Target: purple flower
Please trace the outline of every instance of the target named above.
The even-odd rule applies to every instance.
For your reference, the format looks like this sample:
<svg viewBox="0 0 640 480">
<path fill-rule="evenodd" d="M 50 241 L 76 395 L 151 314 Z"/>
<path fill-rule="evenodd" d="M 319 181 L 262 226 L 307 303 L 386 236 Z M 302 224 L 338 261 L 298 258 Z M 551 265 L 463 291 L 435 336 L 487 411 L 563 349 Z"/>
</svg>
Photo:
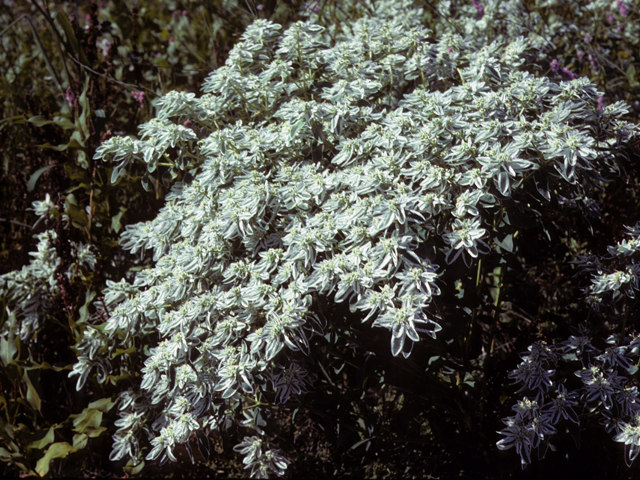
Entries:
<svg viewBox="0 0 640 480">
<path fill-rule="evenodd" d="M 594 72 L 598 71 L 599 70 L 601 65 L 600 64 L 598 59 L 596 55 L 592 54 L 588 54 L 589 61 Z"/>
<path fill-rule="evenodd" d="M 605 105 L 605 101 L 603 96 L 599 96 L 597 100 L 597 109 L 600 110 L 604 110 Z"/>
<path fill-rule="evenodd" d="M 476 9 L 478 14 L 478 18 L 481 19 L 484 15 L 485 14 L 483 6 L 479 0 L 472 0 L 472 3 L 473 5 Z"/>
<path fill-rule="evenodd" d="M 607 19 L 609 23 L 613 23 L 614 21 L 614 17 L 611 13 L 607 18 Z"/>
<path fill-rule="evenodd" d="M 139 106 L 141 109 L 145 107 L 144 106 L 145 92 L 138 91 L 134 91 L 133 93 L 132 91 L 132 97 L 139 102 Z"/>
<path fill-rule="evenodd" d="M 568 80 L 569 81 L 574 80 L 579 78 L 580 77 L 576 74 L 565 68 L 560 68 L 560 72 L 564 80 Z"/>
<path fill-rule="evenodd" d="M 587 33 L 585 33 L 583 39 L 585 43 L 590 43 L 592 41 L 592 37 Z"/>
<path fill-rule="evenodd" d="M 617 5 L 619 9 L 620 14 L 624 17 L 627 17 L 628 13 L 628 10 L 626 6 L 621 0 L 617 0 Z"/>
<path fill-rule="evenodd" d="M 66 93 L 66 98 L 67 102 L 71 105 L 75 104 L 74 103 L 75 98 L 76 98 L 74 93 L 73 92 L 70 88 L 67 88 Z"/>
<path fill-rule="evenodd" d="M 257 10 L 262 11 L 264 7 L 263 8 L 263 4 L 258 4 L 256 7 Z"/>
<path fill-rule="evenodd" d="M 560 74 L 564 80 L 573 80 L 578 78 L 578 75 L 572 72 L 566 68 L 561 68 L 559 62 L 555 58 L 550 64 L 551 71 L 556 74 Z"/>
<path fill-rule="evenodd" d="M 582 62 L 583 60 L 583 53 L 579 50 L 577 50 L 576 53 L 577 57 L 579 62 Z"/>
</svg>

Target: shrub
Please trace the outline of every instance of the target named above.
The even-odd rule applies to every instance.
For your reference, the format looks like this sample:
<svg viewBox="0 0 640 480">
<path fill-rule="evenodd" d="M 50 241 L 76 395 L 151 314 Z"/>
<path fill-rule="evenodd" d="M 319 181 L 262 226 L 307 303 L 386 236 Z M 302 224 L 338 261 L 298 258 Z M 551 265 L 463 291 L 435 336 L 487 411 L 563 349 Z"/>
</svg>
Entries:
<svg viewBox="0 0 640 480">
<path fill-rule="evenodd" d="M 140 128 L 141 138 L 113 138 L 103 143 L 95 157 L 114 164 L 114 181 L 136 163 L 147 164 L 146 185 L 159 181 L 155 168 L 163 161 L 174 173 L 186 172 L 185 181 L 174 184 L 157 219 L 126 227 L 121 246 L 153 264 L 118 282 L 110 282 L 94 318 L 77 347 L 81 355 L 71 375 L 78 375 L 78 390 L 94 369 L 126 375 L 111 459 L 174 461 L 183 447 L 193 459 L 190 439 L 206 445 L 208 432 L 239 438 L 235 448 L 254 477 L 285 473 L 290 453 L 278 447 L 277 404 L 316 414 L 304 392 L 326 388 L 329 398 L 352 348 L 356 359 L 384 355 L 366 322 L 387 332 L 381 335 L 391 352 L 362 381 L 380 390 L 388 383 L 416 399 L 437 398 L 421 423 L 431 441 L 438 416 L 450 410 L 473 432 L 473 416 L 484 422 L 489 365 L 496 357 L 496 332 L 524 328 L 514 303 L 519 293 L 515 281 L 533 261 L 521 240 L 534 227 L 562 245 L 559 251 L 572 255 L 577 240 L 556 226 L 557 218 L 571 216 L 584 232 L 586 220 L 598 217 L 595 197 L 605 178 L 620 173 L 619 154 L 638 134 L 637 127 L 620 119 L 629 110 L 621 101 L 599 110 L 600 93 L 586 77 L 557 83 L 526 71 L 526 58 L 533 45 L 523 37 L 478 46 L 459 35 L 447 33 L 435 41 L 408 3 L 356 4 L 352 22 L 333 30 L 302 21 L 286 30 L 260 19 L 247 29 L 224 66 L 208 75 L 200 97 L 176 91 L 157 100 L 158 116 Z M 380 427 L 360 413 L 351 448 L 381 443 Z M 484 406 L 472 414 L 467 396 L 477 394 Z M 413 392 L 401 377 L 414 374 Z M 334 423 L 338 445 L 341 441 L 339 422 Z M 458 405 L 440 406 L 448 396 Z M 548 246 L 540 254 L 553 256 Z"/>
</svg>

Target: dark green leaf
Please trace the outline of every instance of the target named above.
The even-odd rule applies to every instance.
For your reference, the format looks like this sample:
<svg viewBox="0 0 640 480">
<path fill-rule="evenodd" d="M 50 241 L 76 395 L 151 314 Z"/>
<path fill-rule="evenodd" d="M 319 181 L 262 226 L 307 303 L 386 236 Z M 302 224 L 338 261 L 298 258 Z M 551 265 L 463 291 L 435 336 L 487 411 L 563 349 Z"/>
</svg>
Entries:
<svg viewBox="0 0 640 480">
<path fill-rule="evenodd" d="M 27 389 L 26 398 L 30 405 L 39 412 L 41 411 L 41 400 L 33 383 L 29 376 L 29 371 L 25 369 L 23 376 L 23 381 L 27 384 Z M 34 370 L 31 371 L 34 372 Z"/>
<path fill-rule="evenodd" d="M 86 65 L 88 65 L 88 61 L 86 57 L 81 47 L 80 49 L 79 43 L 73 31 L 73 28 L 71 24 L 63 11 L 61 10 L 52 13 L 52 18 L 55 19 L 62 28 L 69 43 L 73 49 L 79 56 L 78 58 Z M 71 54 L 73 52 L 67 52 Z"/>
</svg>

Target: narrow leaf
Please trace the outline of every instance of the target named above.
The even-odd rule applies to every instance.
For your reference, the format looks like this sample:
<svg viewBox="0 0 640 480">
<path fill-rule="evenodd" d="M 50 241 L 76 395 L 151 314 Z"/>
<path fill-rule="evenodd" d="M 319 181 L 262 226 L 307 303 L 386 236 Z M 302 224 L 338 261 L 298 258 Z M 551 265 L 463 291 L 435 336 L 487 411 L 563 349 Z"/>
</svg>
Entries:
<svg viewBox="0 0 640 480">
<path fill-rule="evenodd" d="M 32 175 L 27 185 L 27 189 L 29 192 L 33 191 L 37 182 L 37 181 L 42 174 L 52 168 L 57 166 L 57 164 L 53 164 L 45 166 L 39 169 L 35 172 Z"/>
<path fill-rule="evenodd" d="M 27 389 L 26 398 L 30 405 L 39 412 L 41 412 L 41 400 L 29 376 L 29 371 L 25 370 L 23 376 L 23 381 L 27 384 Z"/>
<path fill-rule="evenodd" d="M 371 441 L 371 438 L 366 438 L 364 439 L 359 441 L 354 444 L 350 449 L 351 450 L 353 450 L 357 448 L 361 445 L 365 443 L 367 443 Z"/>
<path fill-rule="evenodd" d="M 61 84 L 60 78 L 52 64 L 41 42 L 38 34 L 30 18 L 26 17 L 29 22 L 33 35 L 35 41 L 40 51 L 44 58 L 47 68 L 54 79 L 57 85 L 60 92 L 64 93 L 64 90 Z"/>
<path fill-rule="evenodd" d="M 86 65 L 89 63 L 83 51 L 80 47 L 77 39 L 73 31 L 73 28 L 67 17 L 63 11 L 61 10 L 52 13 L 52 18 L 54 18 L 62 28 L 69 43 L 75 52 L 77 52 L 79 56 L 78 58 Z"/>
<path fill-rule="evenodd" d="M 290 139 L 293 140 L 298 132 L 304 124 L 304 119 L 301 119 L 292 126 L 290 130 Z"/>
</svg>

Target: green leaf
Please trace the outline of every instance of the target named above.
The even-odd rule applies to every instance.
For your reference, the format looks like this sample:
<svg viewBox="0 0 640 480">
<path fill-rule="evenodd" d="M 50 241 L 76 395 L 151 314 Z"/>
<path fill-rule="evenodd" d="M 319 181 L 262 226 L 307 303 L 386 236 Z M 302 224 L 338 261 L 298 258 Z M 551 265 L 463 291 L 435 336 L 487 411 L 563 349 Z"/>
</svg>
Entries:
<svg viewBox="0 0 640 480">
<path fill-rule="evenodd" d="M 130 459 L 127 464 L 123 469 L 127 474 L 127 475 L 131 477 L 136 475 L 142 470 L 145 465 L 144 459 L 137 465 L 135 467 Z"/>
<path fill-rule="evenodd" d="M 86 159 L 86 153 L 82 150 L 78 150 L 77 155 L 76 163 L 81 167 L 84 169 L 88 169 L 89 167 L 88 163 Z"/>
<path fill-rule="evenodd" d="M 117 402 L 108 397 L 109 398 L 103 398 L 90 403 L 87 408 L 93 408 L 105 413 L 111 410 Z"/>
<path fill-rule="evenodd" d="M 85 210 L 67 201 L 67 206 L 66 211 L 75 227 L 82 228 L 89 224 L 89 218 Z M 67 196 L 67 200 L 70 198 Z"/>
<path fill-rule="evenodd" d="M 43 437 L 38 440 L 34 441 L 30 444 L 30 448 L 35 449 L 42 449 L 53 442 L 55 438 L 55 430 L 58 426 L 57 424 L 50 427 L 47 432 Z"/>
<path fill-rule="evenodd" d="M 473 388 L 475 385 L 475 380 L 473 376 L 469 372 L 465 372 L 463 383 L 468 385 Z"/>
<path fill-rule="evenodd" d="M 94 428 L 87 430 L 86 436 L 87 435 L 89 437 L 94 438 L 99 436 L 107 430 L 107 427 L 100 426 L 95 428 Z"/>
<path fill-rule="evenodd" d="M 77 323 L 82 323 L 86 322 L 89 318 L 90 314 L 89 313 L 89 307 L 94 298 L 95 298 L 96 294 L 95 292 L 89 289 L 85 295 L 85 302 L 83 306 L 79 309 L 80 318 Z"/>
<path fill-rule="evenodd" d="M 629 83 L 630 86 L 633 87 L 640 85 L 640 84 L 636 79 L 636 72 L 635 65 L 631 64 L 628 68 L 626 72 L 627 79 Z"/>
<path fill-rule="evenodd" d="M 52 120 L 48 120 L 43 117 L 38 115 L 30 117 L 27 121 L 39 127 L 46 125 L 53 124 L 57 125 L 61 127 L 66 130 L 67 129 L 75 128 L 75 125 L 67 118 L 63 116 L 54 116 Z"/>
<path fill-rule="evenodd" d="M 9 423 L 5 422 L 1 416 L 0 418 L 0 438 L 2 438 L 6 444 L 15 438 L 13 431 L 13 426 Z M 6 400 L 5 403 L 6 405 Z"/>
<path fill-rule="evenodd" d="M 350 450 L 353 450 L 366 443 L 369 444 L 371 442 L 371 438 L 366 438 L 357 442 L 351 447 L 350 446 Z M 366 448 L 368 451 L 369 445 L 367 445 L 367 448 Z"/>
<path fill-rule="evenodd" d="M 5 123 L 17 124 L 21 124 L 25 123 L 25 118 L 21 115 L 16 115 L 18 116 L 7 117 L 0 120 L 0 126 L 4 126 Z"/>
<path fill-rule="evenodd" d="M 48 120 L 47 121 L 44 117 L 37 115 L 39 116 L 34 116 L 30 117 L 27 121 L 34 124 L 39 127 L 49 124 L 53 123 L 52 121 Z"/>
<path fill-rule="evenodd" d="M 13 360 L 15 356 L 18 351 L 17 343 L 16 339 L 12 330 L 10 329 L 6 336 L 0 336 L 0 360 L 5 367 L 9 365 Z"/>
<path fill-rule="evenodd" d="M 133 353 L 137 351 L 137 349 L 135 348 L 130 348 L 126 349 L 118 349 L 114 352 L 110 358 L 115 358 L 120 355 Z"/>
<path fill-rule="evenodd" d="M 51 445 L 47 450 L 45 454 L 42 458 L 38 460 L 36 467 L 36 471 L 38 475 L 43 476 L 47 475 L 49 469 L 50 461 L 55 458 L 59 458 L 67 456 L 69 452 L 73 451 L 73 447 L 69 443 L 65 442 L 59 442 Z"/>
<path fill-rule="evenodd" d="M 70 147 L 73 141 L 74 141 L 80 146 L 75 148 L 84 148 L 85 146 L 84 142 L 84 138 L 88 138 L 89 136 L 87 133 L 86 137 L 83 137 L 81 132 L 77 129 L 72 133 L 71 138 L 69 143 Z"/>
<path fill-rule="evenodd" d="M 89 87 L 89 81 L 90 79 L 87 75 L 84 87 L 79 99 L 78 103 L 82 108 L 82 112 L 78 120 L 79 124 L 81 130 L 83 135 L 83 139 L 88 139 L 90 135 L 89 129 L 87 123 L 87 119 L 91 113 L 90 103 L 87 98 L 87 94 Z"/>
<path fill-rule="evenodd" d="M 121 206 L 120 208 L 120 212 L 116 215 L 112 217 L 111 230 L 116 233 L 118 233 L 122 227 L 121 220 L 122 216 L 127 210 L 127 209 Z"/>
<path fill-rule="evenodd" d="M 41 401 L 40 397 L 29 376 L 29 371 L 25 369 L 23 376 L 23 381 L 27 384 L 27 389 L 26 398 L 30 405 L 39 412 L 41 412 Z"/>
<path fill-rule="evenodd" d="M 508 234 L 502 241 L 496 240 L 498 239 L 495 240 L 496 244 L 500 246 L 503 249 L 511 253 L 514 251 L 513 236 L 512 234 Z"/>
<path fill-rule="evenodd" d="M 63 371 L 66 370 L 72 370 L 73 366 L 74 365 L 67 365 L 62 367 L 58 366 L 53 366 L 51 365 L 47 362 L 43 362 L 42 364 L 32 363 L 32 365 L 24 367 L 25 370 L 32 370 L 39 369 L 46 370 L 51 369 L 57 372 Z"/>
<path fill-rule="evenodd" d="M 11 382 L 18 381 L 22 378 L 23 370 L 22 366 L 18 364 L 18 362 L 14 360 L 9 363 L 9 364 L 5 366 L 4 371 L 5 375 L 8 377 Z M 20 345 L 16 342 L 18 347 Z M 18 355 L 19 357 L 19 352 Z"/>
<path fill-rule="evenodd" d="M 75 434 L 73 438 L 73 450 L 75 451 L 80 450 L 86 447 L 88 440 L 89 436 L 87 434 L 81 433 L 83 434 Z"/>
<path fill-rule="evenodd" d="M 100 426 L 102 419 L 103 413 L 98 410 L 90 408 L 86 408 L 73 420 L 74 430 L 79 433 L 83 433 L 87 430 L 90 431 Z"/>
<path fill-rule="evenodd" d="M 64 166 L 66 172 L 70 179 L 77 183 L 87 190 L 91 190 L 88 186 L 90 183 L 90 178 L 86 170 L 71 162 L 67 162 Z M 69 189 L 66 193 L 71 193 L 74 189 Z"/>
<path fill-rule="evenodd" d="M 66 144 L 61 144 L 57 146 L 54 146 L 48 143 L 40 144 L 35 146 L 41 148 L 47 148 L 52 149 L 58 151 L 64 151 L 70 148 L 84 148 L 84 145 L 80 143 L 72 136 L 70 142 Z M 73 132 L 76 133 L 78 132 Z"/>
<path fill-rule="evenodd" d="M 100 427 L 103 414 L 109 411 L 117 402 L 107 398 L 100 399 L 90 403 L 80 414 L 75 415 L 71 415 L 68 417 L 73 419 L 74 430 L 78 433 L 85 433 L 90 437 L 98 436 L 107 429 Z"/>
<path fill-rule="evenodd" d="M 102 245 L 103 247 L 114 248 L 118 246 L 119 244 L 120 243 L 116 240 L 110 239 L 105 239 L 102 243 Z"/>
<path fill-rule="evenodd" d="M 66 130 L 75 128 L 75 124 L 71 122 L 68 118 L 60 116 L 55 116 L 53 119 L 53 123 L 61 127 Z"/>
<path fill-rule="evenodd" d="M 27 185 L 27 188 L 29 192 L 33 191 L 37 182 L 37 181 L 42 174 L 47 171 L 59 165 L 57 164 L 52 164 L 46 166 L 39 169 L 35 172 L 32 175 Z"/>
<path fill-rule="evenodd" d="M 14 454 L 2 447 L 0 447 L 0 459 L 6 462 L 10 462 L 11 461 Z"/>
</svg>

